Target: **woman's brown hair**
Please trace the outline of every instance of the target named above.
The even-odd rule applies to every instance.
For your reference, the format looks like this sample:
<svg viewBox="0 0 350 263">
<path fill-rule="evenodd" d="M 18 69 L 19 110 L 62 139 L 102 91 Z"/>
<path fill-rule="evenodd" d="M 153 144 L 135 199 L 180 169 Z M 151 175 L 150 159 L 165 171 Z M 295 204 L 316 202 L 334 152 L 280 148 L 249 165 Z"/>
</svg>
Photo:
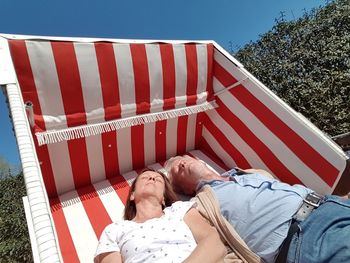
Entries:
<svg viewBox="0 0 350 263">
<path fill-rule="evenodd" d="M 178 200 L 177 196 L 173 189 L 169 180 L 166 176 L 165 174 L 160 171 L 157 171 L 153 169 L 145 168 L 140 173 L 135 179 L 131 185 L 126 203 L 124 211 L 124 220 L 132 220 L 136 215 L 136 206 L 134 200 L 130 200 L 131 194 L 134 192 L 136 183 L 140 175 L 147 171 L 151 171 L 155 172 L 159 174 L 163 177 L 165 183 L 164 194 L 164 202 L 165 204 L 163 208 L 170 206 L 176 201 Z"/>
</svg>

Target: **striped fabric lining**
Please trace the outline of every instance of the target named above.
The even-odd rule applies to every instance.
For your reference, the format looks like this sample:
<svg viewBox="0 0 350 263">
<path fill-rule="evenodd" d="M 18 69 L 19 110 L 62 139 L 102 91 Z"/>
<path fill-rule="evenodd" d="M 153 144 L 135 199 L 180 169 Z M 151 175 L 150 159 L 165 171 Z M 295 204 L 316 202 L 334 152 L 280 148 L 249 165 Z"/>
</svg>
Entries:
<svg viewBox="0 0 350 263">
<path fill-rule="evenodd" d="M 144 44 L 102 43 L 82 43 L 51 41 L 9 40 L 10 47 L 15 67 L 25 101 L 31 101 L 34 105 L 35 126 L 34 131 L 38 138 L 40 145 L 75 138 L 98 134 L 108 131 L 162 119 L 190 114 L 188 111 L 199 112 L 214 107 L 206 100 L 212 98 L 212 71 L 213 45 L 196 43 L 180 44 L 166 44 L 162 43 Z"/>
<path fill-rule="evenodd" d="M 214 56 L 214 73 L 213 80 L 215 93 L 239 81 L 248 79 L 225 93 L 221 93 L 217 98 L 218 108 L 207 115 L 211 121 L 205 122 L 203 136 L 214 150 L 218 149 L 217 145 L 222 144 L 223 139 L 231 143 L 231 146 L 219 147 L 224 149 L 228 154 L 219 156 L 224 160 L 232 159 L 239 165 L 265 169 L 279 177 L 283 181 L 290 183 L 302 183 L 322 193 L 331 193 L 345 168 L 345 158 L 331 147 L 307 124 L 292 110 L 269 94 L 261 85 L 252 79 L 242 70 L 237 67 L 222 54 L 215 49 Z"/>
<path fill-rule="evenodd" d="M 124 206 L 126 202 L 129 187 L 133 180 L 137 175 L 137 171 L 132 171 L 119 176 L 98 182 L 92 185 L 75 190 L 64 194 L 50 200 L 51 209 L 61 251 L 64 262 L 74 263 L 83 262 L 92 262 L 99 238 L 105 226 L 122 218 Z M 209 154 L 199 150 L 194 150 L 188 153 L 194 157 L 203 160 L 215 171 L 222 174 L 226 169 L 222 162 Z M 160 169 L 163 163 L 156 163 L 149 166 L 155 169 Z"/>
<path fill-rule="evenodd" d="M 111 179 L 119 175 L 135 169 L 140 169 L 150 164 L 163 161 L 172 156 L 194 149 L 201 133 L 201 123 L 197 121 L 197 115 L 191 115 L 154 123 L 150 123 L 88 137 L 70 141 L 65 141 L 54 144 L 50 144 L 38 147 L 38 154 L 45 181 L 49 186 L 47 189 L 50 197 L 54 197 L 56 193 L 60 194 L 107 179 Z M 47 153 L 42 150 L 47 148 Z"/>
<path fill-rule="evenodd" d="M 47 131 L 58 123 L 65 128 L 77 125 L 94 123 L 97 117 L 102 115 L 103 120 L 107 121 L 140 113 L 152 113 L 161 110 L 172 110 L 181 106 L 191 106 L 206 100 L 207 94 L 212 93 L 212 70 L 213 46 L 209 44 L 168 44 L 144 44 L 79 43 L 47 41 L 11 40 L 10 45 L 13 59 L 24 100 L 34 103 L 35 122 L 34 133 L 38 130 Z M 35 139 L 36 147 L 48 195 L 52 197 L 108 178 L 112 178 L 133 169 L 141 168 L 148 164 L 164 160 L 172 155 L 185 152 L 195 148 L 195 144 L 201 134 L 196 114 L 131 127 L 87 137 L 39 146 Z"/>
</svg>

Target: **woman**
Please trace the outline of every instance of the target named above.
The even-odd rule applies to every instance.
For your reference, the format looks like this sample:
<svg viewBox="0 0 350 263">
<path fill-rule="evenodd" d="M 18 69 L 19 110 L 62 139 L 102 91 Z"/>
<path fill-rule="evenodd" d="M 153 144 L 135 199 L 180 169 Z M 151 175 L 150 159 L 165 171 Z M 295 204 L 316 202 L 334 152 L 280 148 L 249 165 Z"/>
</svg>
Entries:
<svg viewBox="0 0 350 263">
<path fill-rule="evenodd" d="M 188 202 L 176 201 L 176 195 L 172 189 L 169 181 L 164 174 L 158 171 L 148 169 L 142 171 L 138 177 L 132 183 L 125 209 L 124 220 L 109 225 L 105 229 L 101 236 L 95 258 L 95 262 L 106 263 L 111 262 L 115 263 L 142 262 L 217 262 L 223 261 L 226 251 L 215 228 L 211 227 L 207 222 L 194 207 L 194 202 Z"/>
</svg>

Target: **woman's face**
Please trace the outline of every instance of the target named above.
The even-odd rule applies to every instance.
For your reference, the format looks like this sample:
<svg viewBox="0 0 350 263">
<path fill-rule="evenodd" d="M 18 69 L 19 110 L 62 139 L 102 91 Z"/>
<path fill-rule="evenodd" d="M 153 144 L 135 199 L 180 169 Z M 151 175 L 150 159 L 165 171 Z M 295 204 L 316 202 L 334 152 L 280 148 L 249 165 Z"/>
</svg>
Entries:
<svg viewBox="0 0 350 263">
<path fill-rule="evenodd" d="M 162 203 L 164 199 L 165 183 L 163 178 L 159 173 L 152 171 L 146 171 L 144 172 L 138 176 L 133 194 L 131 196 L 131 200 L 135 200 L 135 202 L 136 202 L 143 198 L 153 197 L 159 200 L 160 204 Z"/>
</svg>

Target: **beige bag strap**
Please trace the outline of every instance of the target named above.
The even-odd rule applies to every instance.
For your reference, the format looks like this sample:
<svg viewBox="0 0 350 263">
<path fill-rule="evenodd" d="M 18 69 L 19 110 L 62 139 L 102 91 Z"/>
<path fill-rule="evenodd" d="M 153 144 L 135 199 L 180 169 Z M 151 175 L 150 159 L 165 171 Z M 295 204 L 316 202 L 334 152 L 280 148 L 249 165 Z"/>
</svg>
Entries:
<svg viewBox="0 0 350 263">
<path fill-rule="evenodd" d="M 249 248 L 244 241 L 238 234 L 228 221 L 221 215 L 216 197 L 212 190 L 209 186 L 204 186 L 201 191 L 196 195 L 197 203 L 204 208 L 206 216 L 213 224 L 216 228 L 219 233 L 224 239 L 232 250 L 244 261 L 242 262 L 257 263 L 262 262 L 261 258 L 249 249 Z"/>
</svg>

